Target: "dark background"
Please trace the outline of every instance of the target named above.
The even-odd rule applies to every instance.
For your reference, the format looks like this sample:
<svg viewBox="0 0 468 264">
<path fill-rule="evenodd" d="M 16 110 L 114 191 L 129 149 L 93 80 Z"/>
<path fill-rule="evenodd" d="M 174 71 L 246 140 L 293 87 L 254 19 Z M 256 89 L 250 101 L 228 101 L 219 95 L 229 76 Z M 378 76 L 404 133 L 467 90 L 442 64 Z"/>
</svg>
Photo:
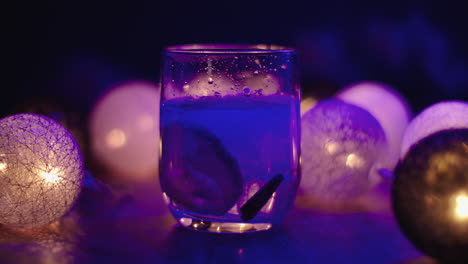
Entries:
<svg viewBox="0 0 468 264">
<path fill-rule="evenodd" d="M 374 80 L 389 84 L 406 98 L 415 114 L 434 103 L 445 100 L 468 100 L 468 8 L 460 1 L 374 1 L 338 1 L 334 0 L 314 1 L 176 1 L 142 0 L 126 1 L 54 0 L 50 1 L 15 1 L 15 7 L 1 7 L 3 22 L 0 38 L 2 46 L 2 82 L 0 97 L 0 118 L 13 113 L 30 112 L 52 115 L 66 123 L 80 143 L 87 142 L 86 134 L 87 119 L 90 111 L 101 95 L 118 84 L 131 80 L 146 80 L 158 83 L 161 51 L 164 46 L 187 43 L 272 43 L 296 47 L 301 55 L 301 81 L 304 96 L 328 97 L 347 85 L 364 80 Z M 351 214 L 347 216 L 320 215 L 297 209 L 287 223 L 286 230 L 293 230 L 288 234 L 248 238 L 244 240 L 216 240 L 207 237 L 203 242 L 191 233 L 171 228 L 173 218 L 154 216 L 155 208 L 164 208 L 161 202 L 151 198 L 151 220 L 133 202 L 125 205 L 123 213 L 109 213 L 113 207 L 98 199 L 83 203 L 89 211 L 106 205 L 106 210 L 95 210 L 109 218 L 99 218 L 98 224 L 90 228 L 72 255 L 78 258 L 83 254 L 97 260 L 123 261 L 153 254 L 168 254 L 167 259 L 175 257 L 181 262 L 203 260 L 208 257 L 225 260 L 225 256 L 257 263 L 261 260 L 283 262 L 285 258 L 293 263 L 316 262 L 350 262 L 348 258 L 357 258 L 366 263 L 375 263 L 383 259 L 390 261 L 420 256 L 399 231 L 392 219 L 371 214 Z M 29 263 L 27 256 L 43 258 L 57 254 L 56 250 L 36 250 L 30 254 L 15 254 L 19 252 L 28 252 L 28 245 L 4 244 L 3 248 L 4 256 L 14 256 L 14 264 L 20 256 Z M 134 214 L 132 226 L 108 224 L 108 220 Z M 92 159 L 86 167 L 95 174 L 97 166 Z M 238 247 L 246 249 L 247 254 L 238 256 Z M 82 144 L 84 153 L 88 152 L 88 144 Z M 194 249 L 187 254 L 179 254 L 187 249 Z"/>
<path fill-rule="evenodd" d="M 419 1 L 301 1 L 158 1 L 151 0 L 129 1 L 56 1 L 18 2 L 12 12 L 5 8 L 7 32 L 2 39 L 6 44 L 3 74 L 6 81 L 0 103 L 2 116 L 42 104 L 76 112 L 85 120 L 90 109 L 103 92 L 119 83 L 129 80 L 141 79 L 157 82 L 159 78 L 160 54 L 163 46 L 186 43 L 271 43 L 297 47 L 301 56 L 301 76 L 304 95 L 312 94 L 321 98 L 332 95 L 342 87 L 361 80 L 375 80 L 391 85 L 406 97 L 415 113 L 436 102 L 449 99 L 468 100 L 468 26 L 467 9 L 462 3 L 439 1 L 435 4 Z"/>
</svg>

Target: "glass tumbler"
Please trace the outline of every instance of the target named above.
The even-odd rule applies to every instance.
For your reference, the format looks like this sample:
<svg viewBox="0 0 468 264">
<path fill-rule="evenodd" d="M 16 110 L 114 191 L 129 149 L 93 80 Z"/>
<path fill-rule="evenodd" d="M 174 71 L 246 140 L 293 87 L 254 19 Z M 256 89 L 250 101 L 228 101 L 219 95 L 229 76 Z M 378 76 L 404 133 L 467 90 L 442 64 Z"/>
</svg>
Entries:
<svg viewBox="0 0 468 264">
<path fill-rule="evenodd" d="M 297 73 L 297 61 L 296 52 L 289 48 L 266 45 L 180 45 L 166 48 L 163 53 L 161 84 L 160 130 L 161 134 L 160 182 L 164 198 L 172 214 L 182 226 L 201 231 L 225 233 L 241 233 L 267 230 L 279 225 L 294 201 L 300 178 L 300 88 Z"/>
</svg>

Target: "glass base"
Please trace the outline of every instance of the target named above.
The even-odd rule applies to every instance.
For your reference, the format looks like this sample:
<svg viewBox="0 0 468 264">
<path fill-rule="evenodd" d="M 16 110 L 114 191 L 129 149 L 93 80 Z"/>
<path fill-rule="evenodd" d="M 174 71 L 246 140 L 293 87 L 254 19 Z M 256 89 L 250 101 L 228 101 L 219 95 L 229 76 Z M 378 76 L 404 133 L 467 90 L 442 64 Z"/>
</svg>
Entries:
<svg viewBox="0 0 468 264">
<path fill-rule="evenodd" d="M 268 230 L 272 228 L 272 223 L 254 223 L 232 222 L 219 222 L 215 221 L 198 219 L 191 217 L 183 216 L 185 217 L 178 218 L 177 220 L 183 227 L 194 230 L 199 231 L 214 233 L 246 233 L 253 232 L 264 231 Z"/>
</svg>

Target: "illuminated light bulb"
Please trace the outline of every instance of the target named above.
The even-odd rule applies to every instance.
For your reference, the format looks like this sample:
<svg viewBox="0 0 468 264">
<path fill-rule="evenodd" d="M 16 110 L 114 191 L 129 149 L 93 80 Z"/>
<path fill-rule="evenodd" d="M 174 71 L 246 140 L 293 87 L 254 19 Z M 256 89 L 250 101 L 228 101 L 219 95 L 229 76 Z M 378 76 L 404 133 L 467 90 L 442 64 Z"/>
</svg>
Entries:
<svg viewBox="0 0 468 264">
<path fill-rule="evenodd" d="M 62 175 L 61 169 L 55 168 L 54 168 L 50 170 L 44 169 L 46 170 L 42 170 L 37 174 L 39 175 L 48 183 L 57 183 Z"/>
<path fill-rule="evenodd" d="M 0 120 L 0 223 L 8 226 L 19 227 L 38 227 L 52 223 L 67 213 L 75 201 L 81 189 L 84 175 L 83 160 L 79 146 L 68 130 L 55 121 L 44 116 L 32 114 L 16 114 Z"/>
<path fill-rule="evenodd" d="M 438 131 L 426 137 L 414 144 L 397 166 L 395 170 L 396 177 L 392 189 L 392 200 L 394 212 L 402 231 L 415 246 L 428 255 L 438 259 L 443 263 L 468 263 L 468 150 L 468 129 L 451 129 Z"/>
<path fill-rule="evenodd" d="M 389 86 L 376 82 L 365 81 L 353 84 L 345 88 L 336 95 L 336 97 L 348 103 L 356 105 L 366 110 L 370 113 L 378 120 L 384 131 L 389 145 L 389 150 L 383 158 L 382 164 L 386 169 L 393 170 L 399 159 L 401 144 L 403 138 L 404 132 L 410 121 L 410 113 L 409 106 L 405 99 Z"/>
<path fill-rule="evenodd" d="M 90 127 L 91 147 L 94 155 L 105 167 L 113 177 L 113 180 L 127 182 L 145 182 L 157 180 L 159 149 L 159 89 L 151 83 L 140 81 L 135 81 L 120 85 L 108 91 L 94 107 L 90 119 Z"/>
<path fill-rule="evenodd" d="M 302 177 L 299 190 L 317 200 L 327 201 L 343 201 L 359 197 L 370 189 L 378 178 L 376 169 L 380 167 L 378 162 L 387 149 L 384 132 L 378 122 L 373 116 L 363 109 L 336 99 L 319 101 L 313 108 L 303 115 L 302 120 Z"/>
<path fill-rule="evenodd" d="M 125 146 L 126 144 L 126 136 L 125 132 L 120 129 L 113 129 L 109 131 L 109 132 L 106 136 L 105 142 L 109 149 L 117 149 Z"/>
<path fill-rule="evenodd" d="M 0 162 L 0 172 L 1 172 L 5 171 L 7 167 L 7 163 L 3 162 Z M 0 159 L 3 159 L 5 156 L 5 154 L 2 154 L 0 157 Z"/>
<path fill-rule="evenodd" d="M 429 135 L 444 129 L 468 128 L 468 103 L 459 101 L 444 101 L 432 105 L 425 109 L 414 118 L 409 125 L 406 130 L 403 138 L 400 157 L 403 158 L 413 144 L 417 143 L 420 140 Z"/>
<path fill-rule="evenodd" d="M 455 201 L 456 205 L 455 206 L 455 216 L 459 219 L 464 220 L 468 218 L 468 196 L 464 194 L 459 194 L 461 195 L 457 195 Z"/>
<path fill-rule="evenodd" d="M 352 154 L 347 155 L 346 162 L 345 162 L 347 167 L 354 169 L 358 169 L 363 166 L 365 165 L 365 161 L 359 156 L 354 153 L 350 153 Z"/>
</svg>

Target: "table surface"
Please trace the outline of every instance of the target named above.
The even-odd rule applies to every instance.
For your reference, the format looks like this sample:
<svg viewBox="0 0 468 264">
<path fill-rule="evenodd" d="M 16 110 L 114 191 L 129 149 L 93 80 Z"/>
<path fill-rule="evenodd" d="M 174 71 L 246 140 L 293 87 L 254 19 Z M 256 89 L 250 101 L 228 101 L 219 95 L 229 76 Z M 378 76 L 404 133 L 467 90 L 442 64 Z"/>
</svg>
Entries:
<svg viewBox="0 0 468 264">
<path fill-rule="evenodd" d="M 314 202 L 304 195 L 300 194 L 281 227 L 275 230 L 248 234 L 211 234 L 188 230 L 178 226 L 163 202 L 159 185 L 154 183 L 128 185 L 124 188 L 109 187 L 95 180 L 87 182 L 74 208 L 62 219 L 45 228 L 23 229 L 0 226 L 0 263 L 257 263 L 418 263 L 436 263 L 416 250 L 400 231 L 391 212 L 388 199 L 389 183 L 383 183 L 358 202 L 346 204 L 321 206 Z"/>
</svg>

